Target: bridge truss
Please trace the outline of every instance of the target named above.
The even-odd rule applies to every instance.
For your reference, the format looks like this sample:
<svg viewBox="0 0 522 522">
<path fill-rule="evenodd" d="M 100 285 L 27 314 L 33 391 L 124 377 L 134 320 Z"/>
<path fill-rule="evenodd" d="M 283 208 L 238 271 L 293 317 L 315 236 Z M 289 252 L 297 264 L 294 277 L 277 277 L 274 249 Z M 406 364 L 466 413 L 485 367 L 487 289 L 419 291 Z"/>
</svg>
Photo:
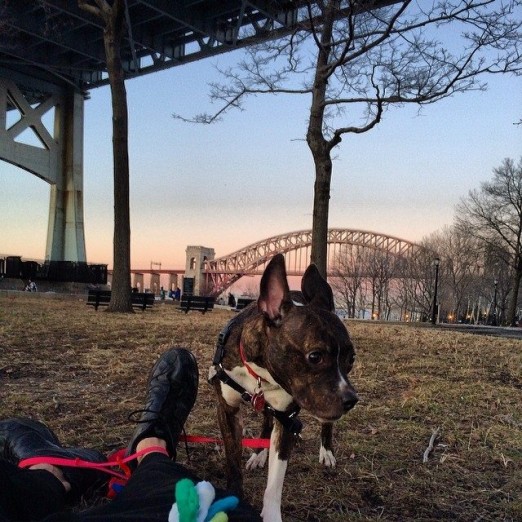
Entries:
<svg viewBox="0 0 522 522">
<path fill-rule="evenodd" d="M 284 253 L 288 276 L 302 275 L 309 263 L 312 239 L 312 230 L 302 230 L 271 237 L 250 245 L 242 249 L 222 257 L 207 261 L 204 265 L 203 270 L 210 295 L 217 296 L 222 293 L 243 276 L 260 275 L 271 258 L 278 253 Z M 406 258 L 411 257 L 415 252 L 424 249 L 420 245 L 398 238 L 368 231 L 332 228 L 328 230 L 328 266 L 330 270 L 344 245 L 352 245 L 382 251 L 397 257 Z"/>
<path fill-rule="evenodd" d="M 306 0 L 125 0 L 126 33 L 122 42 L 121 57 L 126 79 L 169 68 L 285 35 L 306 21 L 308 16 Z M 25 95 L 39 99 L 47 97 L 46 83 L 64 87 L 71 87 L 86 92 L 90 89 L 108 84 L 108 74 L 103 39 L 103 24 L 98 18 L 78 7 L 78 0 L 14 0 L 9 2 L 1 2 L 2 34 L 0 41 L 0 74 L 16 81 Z M 361 3 L 361 9 L 378 9 L 398 0 L 373 0 Z"/>
</svg>

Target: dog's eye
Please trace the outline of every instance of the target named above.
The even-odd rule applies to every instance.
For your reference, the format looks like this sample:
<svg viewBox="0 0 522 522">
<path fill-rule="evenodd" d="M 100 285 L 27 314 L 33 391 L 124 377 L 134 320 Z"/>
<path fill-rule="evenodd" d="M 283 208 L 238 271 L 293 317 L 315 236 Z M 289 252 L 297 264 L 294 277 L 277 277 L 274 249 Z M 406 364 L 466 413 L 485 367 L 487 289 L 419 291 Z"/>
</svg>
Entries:
<svg viewBox="0 0 522 522">
<path fill-rule="evenodd" d="M 311 364 L 316 365 L 321 363 L 323 359 L 323 355 L 321 352 L 317 351 L 313 351 L 308 354 L 308 360 Z"/>
</svg>

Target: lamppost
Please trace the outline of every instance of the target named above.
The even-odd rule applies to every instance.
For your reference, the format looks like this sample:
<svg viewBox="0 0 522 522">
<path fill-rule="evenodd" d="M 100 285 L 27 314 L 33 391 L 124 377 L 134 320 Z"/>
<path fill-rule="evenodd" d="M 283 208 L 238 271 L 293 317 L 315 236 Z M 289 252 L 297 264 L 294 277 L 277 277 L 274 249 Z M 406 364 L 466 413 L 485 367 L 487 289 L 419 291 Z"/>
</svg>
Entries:
<svg viewBox="0 0 522 522">
<path fill-rule="evenodd" d="M 494 290 L 493 309 L 493 315 L 492 324 L 497 327 L 497 289 L 498 281 L 496 278 L 494 281 Z"/>
<path fill-rule="evenodd" d="M 435 279 L 433 299 L 432 308 L 431 323 L 435 325 L 437 318 L 437 302 L 438 284 L 439 268 L 440 262 L 440 258 L 435 258 L 433 262 L 435 266 Z"/>
</svg>

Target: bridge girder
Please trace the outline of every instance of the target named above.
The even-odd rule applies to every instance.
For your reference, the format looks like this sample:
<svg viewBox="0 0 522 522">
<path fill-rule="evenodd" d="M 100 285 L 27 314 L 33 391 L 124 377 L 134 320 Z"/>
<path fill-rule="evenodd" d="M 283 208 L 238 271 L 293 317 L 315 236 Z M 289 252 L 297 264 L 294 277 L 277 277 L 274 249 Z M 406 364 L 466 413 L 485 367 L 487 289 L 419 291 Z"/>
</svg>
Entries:
<svg viewBox="0 0 522 522">
<path fill-rule="evenodd" d="M 227 255 L 206 262 L 204 268 L 207 279 L 207 284 L 212 288 L 211 295 L 218 296 L 245 275 L 254 275 L 259 273 L 260 267 L 264 267 L 273 256 L 278 253 L 286 254 L 293 251 L 310 248 L 312 241 L 312 230 L 302 230 L 271 237 L 249 245 L 242 249 Z M 333 228 L 328 230 L 327 243 L 331 245 L 353 245 L 386 252 L 394 256 L 406 258 L 423 249 L 423 247 L 413 242 L 391 236 L 373 232 L 349 229 Z"/>
<path fill-rule="evenodd" d="M 279 0 L 193 0 L 189 2 L 162 0 L 126 0 L 127 31 L 122 47 L 121 56 L 126 78 L 139 76 L 236 49 L 283 34 L 295 26 L 298 20 L 299 3 Z M 77 0 L 17 0 L 6 5 L 2 13 L 4 34 L 0 48 L 0 70 L 6 68 L 8 77 L 17 72 L 62 86 L 74 87 L 83 91 L 109 83 L 103 40 L 103 24 L 98 18 L 79 8 Z M 31 88 L 28 84 L 26 93 L 28 97 Z"/>
</svg>

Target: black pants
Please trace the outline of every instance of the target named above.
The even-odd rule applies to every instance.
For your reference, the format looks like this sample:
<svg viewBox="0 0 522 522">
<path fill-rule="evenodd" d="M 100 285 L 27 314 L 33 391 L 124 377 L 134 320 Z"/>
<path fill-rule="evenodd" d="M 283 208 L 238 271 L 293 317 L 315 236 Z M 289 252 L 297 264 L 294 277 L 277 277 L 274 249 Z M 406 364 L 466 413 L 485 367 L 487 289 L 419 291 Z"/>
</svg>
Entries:
<svg viewBox="0 0 522 522">
<path fill-rule="evenodd" d="M 101 522 L 105 521 L 126 522 L 166 522 L 174 500 L 175 483 L 179 480 L 186 477 L 197 483 L 200 479 L 179 464 L 175 463 L 162 454 L 152 453 L 145 456 L 123 489 L 114 500 L 103 505 L 77 513 L 65 511 L 67 498 L 63 487 L 59 480 L 47 471 L 20 469 L 8 462 L 0 461 L 0 522 L 42 521 L 49 522 Z M 242 501 L 236 509 L 228 513 L 230 522 L 261 522 L 260 515 L 249 505 Z M 227 496 L 226 492 L 216 488 L 216 499 Z"/>
</svg>

